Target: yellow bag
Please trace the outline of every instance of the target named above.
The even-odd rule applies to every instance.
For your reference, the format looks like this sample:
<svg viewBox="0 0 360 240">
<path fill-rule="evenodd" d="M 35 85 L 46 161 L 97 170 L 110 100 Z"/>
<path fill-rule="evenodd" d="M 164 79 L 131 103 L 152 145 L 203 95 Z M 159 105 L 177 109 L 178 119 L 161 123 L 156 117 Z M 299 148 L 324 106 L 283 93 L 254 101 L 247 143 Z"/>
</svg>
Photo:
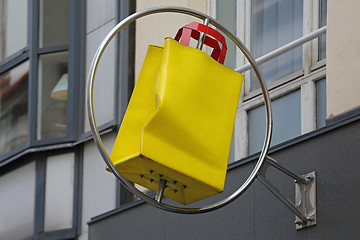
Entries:
<svg viewBox="0 0 360 240">
<path fill-rule="evenodd" d="M 183 204 L 188 204 L 223 191 L 233 128 L 243 78 L 241 74 L 222 65 L 200 50 L 186 46 L 170 38 L 166 38 L 164 48 L 150 44 L 145 59 L 110 157 L 113 163 L 121 174 L 128 180 L 143 186 L 156 192 L 161 178 L 168 182 L 163 195 Z"/>
</svg>

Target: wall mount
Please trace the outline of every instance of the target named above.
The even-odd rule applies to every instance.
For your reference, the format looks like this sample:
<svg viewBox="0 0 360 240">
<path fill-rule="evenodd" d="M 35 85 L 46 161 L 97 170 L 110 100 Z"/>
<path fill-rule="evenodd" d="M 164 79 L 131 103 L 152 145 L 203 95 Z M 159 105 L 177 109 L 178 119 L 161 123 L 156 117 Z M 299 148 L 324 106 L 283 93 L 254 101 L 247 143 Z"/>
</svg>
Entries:
<svg viewBox="0 0 360 240">
<path fill-rule="evenodd" d="M 267 155 L 266 160 L 264 164 L 258 174 L 257 179 L 262 184 L 272 193 L 287 207 L 296 215 L 295 219 L 296 229 L 301 229 L 315 225 L 316 225 L 316 173 L 315 171 L 302 175 L 298 175 L 287 169 L 279 164 L 276 160 L 271 157 Z M 278 170 L 284 173 L 290 177 L 294 179 L 295 187 L 295 203 L 293 203 L 278 190 L 265 176 L 266 172 L 269 167 L 273 167 Z"/>
</svg>

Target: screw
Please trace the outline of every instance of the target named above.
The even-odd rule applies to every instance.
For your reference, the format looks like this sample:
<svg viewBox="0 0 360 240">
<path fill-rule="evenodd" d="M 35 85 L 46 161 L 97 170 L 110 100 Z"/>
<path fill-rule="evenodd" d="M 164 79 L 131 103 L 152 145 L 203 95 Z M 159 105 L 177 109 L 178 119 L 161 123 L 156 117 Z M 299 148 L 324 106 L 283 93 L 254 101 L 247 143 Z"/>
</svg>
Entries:
<svg viewBox="0 0 360 240">
<path fill-rule="evenodd" d="M 310 217 L 306 219 L 309 221 L 311 221 L 309 222 L 315 221 L 314 217 Z"/>
<path fill-rule="evenodd" d="M 298 220 L 294 222 L 296 223 L 294 224 L 305 226 L 306 224 L 306 223 L 300 220 Z"/>
<path fill-rule="evenodd" d="M 311 176 L 306 176 L 306 180 L 307 179 L 311 181 L 313 181 L 314 178 Z"/>
</svg>

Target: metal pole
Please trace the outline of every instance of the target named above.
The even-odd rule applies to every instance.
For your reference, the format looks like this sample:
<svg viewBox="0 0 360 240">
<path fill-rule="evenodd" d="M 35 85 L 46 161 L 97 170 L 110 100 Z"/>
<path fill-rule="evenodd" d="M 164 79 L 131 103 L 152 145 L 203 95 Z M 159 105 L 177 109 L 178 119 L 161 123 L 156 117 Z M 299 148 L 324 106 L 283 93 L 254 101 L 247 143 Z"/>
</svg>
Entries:
<svg viewBox="0 0 360 240">
<path fill-rule="evenodd" d="M 289 176 L 294 179 L 298 182 L 306 185 L 312 181 L 310 178 L 305 178 L 307 177 L 300 176 L 294 173 L 280 165 L 276 160 L 267 155 L 266 157 L 266 161 L 272 166 L 276 168 Z"/>
<path fill-rule="evenodd" d="M 199 40 L 198 40 L 196 48 L 202 50 L 205 36 L 205 33 L 202 33 L 201 31 L 200 35 Z M 210 22 L 209 18 L 205 18 L 207 19 L 204 19 L 203 24 L 207 26 L 208 26 Z"/>
<path fill-rule="evenodd" d="M 162 199 L 164 191 L 165 190 L 167 181 L 163 179 L 160 179 L 160 180 L 157 192 L 155 199 L 158 203 L 160 203 Z"/>
<path fill-rule="evenodd" d="M 313 32 L 295 40 L 295 41 L 289 43 L 271 52 L 260 57 L 255 60 L 258 65 L 259 65 L 272 59 L 273 58 L 278 56 L 288 51 L 292 50 L 292 49 L 301 45 L 324 34 L 326 33 L 326 30 L 327 26 L 325 26 Z M 235 69 L 235 71 L 242 73 L 252 68 L 251 64 L 247 64 Z"/>
<path fill-rule="evenodd" d="M 309 221 L 305 215 L 299 211 L 289 199 L 283 196 L 277 188 L 273 185 L 265 178 L 260 174 L 258 174 L 257 180 L 258 180 L 270 191 L 283 203 L 296 215 L 306 224 Z"/>
</svg>

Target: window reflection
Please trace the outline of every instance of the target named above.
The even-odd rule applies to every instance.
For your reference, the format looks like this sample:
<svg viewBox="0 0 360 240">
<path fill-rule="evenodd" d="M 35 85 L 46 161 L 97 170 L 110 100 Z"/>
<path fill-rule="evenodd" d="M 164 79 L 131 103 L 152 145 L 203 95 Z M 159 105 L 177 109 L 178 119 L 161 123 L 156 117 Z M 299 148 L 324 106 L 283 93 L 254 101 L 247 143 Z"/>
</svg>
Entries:
<svg viewBox="0 0 360 240">
<path fill-rule="evenodd" d="M 290 139 L 301 135 L 301 107 L 300 90 L 297 90 L 273 101 L 272 100 L 273 124 L 273 133 L 271 142 L 271 146 L 281 143 Z M 253 154 L 261 150 L 265 135 L 265 126 L 266 128 L 265 118 L 266 114 L 264 105 L 263 105 L 248 111 L 248 134 L 249 140 L 248 151 L 249 155 Z"/>
<path fill-rule="evenodd" d="M 14 1 L 6 0 L 0 0 L 0 61 L 6 58 L 15 53 L 23 48 L 27 46 L 27 13 L 28 9 L 27 4 L 28 0 L 18 0 Z"/>
<path fill-rule="evenodd" d="M 40 0 L 40 26 L 39 47 L 45 47 L 66 44 L 68 43 L 69 16 L 69 0 Z"/>
<path fill-rule="evenodd" d="M 319 17 L 319 28 L 327 25 L 327 17 L 326 19 L 327 13 L 327 0 L 320 0 Z M 322 35 L 319 39 L 318 56 L 318 60 L 321 60 L 326 58 L 326 35 Z"/>
<path fill-rule="evenodd" d="M 303 1 L 291 0 L 254 0 L 252 3 L 252 16 L 251 51 L 256 59 L 302 36 L 303 30 Z M 302 69 L 302 46 L 299 46 L 261 65 L 260 67 L 267 83 L 273 82 L 286 76 Z M 253 69 L 251 72 L 251 79 L 250 90 L 252 91 L 260 88 L 259 83 L 255 75 Z"/>
<path fill-rule="evenodd" d="M 20 167 L 1 176 L 0 177 L 0 226 L 0 237 L 2 240 L 9 239 L 24 239 L 33 234 L 35 212 L 34 211 L 35 202 L 36 168 L 36 164 L 34 161 L 26 165 Z"/>
<path fill-rule="evenodd" d="M 37 139 L 39 140 L 49 138 L 65 137 L 67 128 L 66 120 L 67 112 L 67 84 L 68 80 L 67 76 L 67 66 L 68 52 L 61 52 L 59 53 L 47 54 L 40 56 L 39 61 L 38 107 L 37 122 Z"/>
<path fill-rule="evenodd" d="M 316 101 L 317 119 L 316 117 L 317 128 L 320 128 L 325 126 L 326 124 L 326 79 L 324 78 L 322 79 L 317 81 L 316 84 Z"/>
<path fill-rule="evenodd" d="M 12 70 L 6 72 L 0 76 L 0 109 L 1 113 L 0 118 L 0 154 L 7 152 L 19 146 L 26 144 L 28 133 L 28 83 L 29 63 L 25 62 Z"/>
</svg>

